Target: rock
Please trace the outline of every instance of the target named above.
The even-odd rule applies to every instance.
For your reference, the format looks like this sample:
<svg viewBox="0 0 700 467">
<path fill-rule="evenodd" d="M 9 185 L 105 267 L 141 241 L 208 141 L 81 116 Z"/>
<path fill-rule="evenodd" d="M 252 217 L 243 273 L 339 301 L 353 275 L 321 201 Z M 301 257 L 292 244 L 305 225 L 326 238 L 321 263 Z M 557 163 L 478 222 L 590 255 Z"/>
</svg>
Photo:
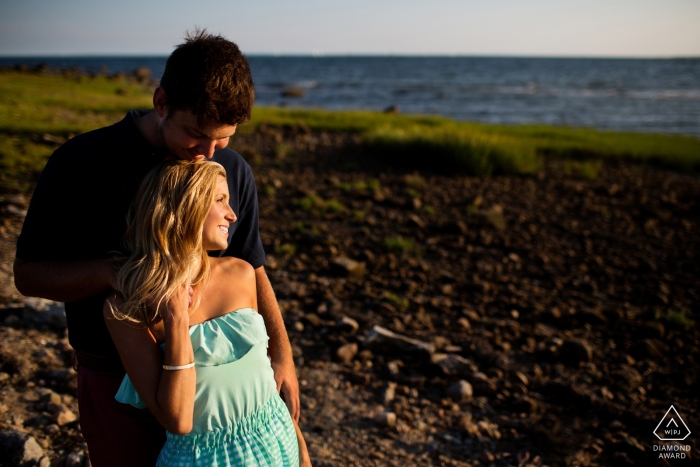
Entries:
<svg viewBox="0 0 700 467">
<path fill-rule="evenodd" d="M 464 317 L 462 317 L 458 319 L 457 322 L 461 329 L 465 330 L 469 330 L 471 327 L 470 321 L 466 318 Z"/>
<path fill-rule="evenodd" d="M 47 324 L 65 328 L 66 326 L 65 309 L 63 303 L 35 297 L 27 297 L 24 301 L 25 307 L 23 311 L 23 319 L 38 324 Z"/>
<path fill-rule="evenodd" d="M 336 354 L 339 359 L 344 363 L 349 363 L 354 357 L 358 351 L 358 347 L 357 343 L 350 343 L 342 346 L 337 349 Z"/>
<path fill-rule="evenodd" d="M 364 346 L 375 353 L 380 352 L 392 352 L 416 354 L 428 360 L 435 350 L 435 348 L 433 344 L 410 338 L 393 332 L 380 326 L 376 325 L 368 332 L 364 342 Z"/>
<path fill-rule="evenodd" d="M 62 404 L 56 404 L 49 402 L 46 407 L 47 411 L 48 411 L 52 414 L 51 418 L 57 425 L 62 426 L 73 422 L 78 419 L 75 414 Z"/>
<path fill-rule="evenodd" d="M 392 382 L 390 382 L 387 387 L 384 391 L 382 398 L 382 402 L 385 406 L 392 402 L 393 401 L 395 397 L 396 387 L 396 383 Z"/>
<path fill-rule="evenodd" d="M 470 360 L 455 354 L 434 354 L 431 358 L 432 362 L 440 367 L 440 368 L 445 375 L 464 375 L 471 374 L 477 371 L 477 366 Z"/>
<path fill-rule="evenodd" d="M 331 262 L 332 268 L 335 273 L 346 277 L 361 278 L 365 272 L 365 264 L 343 256 L 334 258 Z"/>
<path fill-rule="evenodd" d="M 516 371 L 514 374 L 515 378 L 519 381 L 525 386 L 529 386 L 529 381 L 526 375 L 520 371 Z"/>
<path fill-rule="evenodd" d="M 296 87 L 290 87 L 286 89 L 281 93 L 282 98 L 283 97 L 292 98 L 300 98 L 305 96 L 305 93 L 303 89 Z"/>
<path fill-rule="evenodd" d="M 336 326 L 341 329 L 341 331 L 345 332 L 349 334 L 354 334 L 359 329 L 359 325 L 356 320 L 353 319 L 346 316 L 343 316 L 337 321 Z"/>
<path fill-rule="evenodd" d="M 476 437 L 480 435 L 479 428 L 477 424 L 472 421 L 471 415 L 467 415 L 460 418 L 458 422 L 458 429 L 460 433 L 464 436 Z"/>
<path fill-rule="evenodd" d="M 575 365 L 591 362 L 593 357 L 593 352 L 588 342 L 582 339 L 571 338 L 564 341 L 559 351 L 559 358 L 565 363 Z"/>
<path fill-rule="evenodd" d="M 65 467 L 82 467 L 84 460 L 85 455 L 81 452 L 73 452 L 67 456 L 65 460 Z"/>
<path fill-rule="evenodd" d="M 390 428 L 396 426 L 396 414 L 393 412 L 380 412 L 374 415 L 374 422 L 381 426 L 385 426 Z"/>
<path fill-rule="evenodd" d="M 39 396 L 39 400 L 43 402 L 48 402 L 56 404 L 62 403 L 61 396 L 50 389 L 46 388 L 37 388 L 35 392 Z"/>
<path fill-rule="evenodd" d="M 25 217 L 27 213 L 27 210 L 18 207 L 12 204 L 8 204 L 5 208 L 7 214 L 14 216 L 21 217 Z"/>
<path fill-rule="evenodd" d="M 622 384 L 626 389 L 631 390 L 635 389 L 641 385 L 643 380 L 642 375 L 634 368 L 626 365 L 616 372 L 616 376 L 622 381 Z"/>
<path fill-rule="evenodd" d="M 2 403 L 0 403 L 0 415 L 1 415 L 8 412 L 9 410 L 8 406 L 6 404 Z"/>
<path fill-rule="evenodd" d="M 441 350 L 445 348 L 447 346 L 451 344 L 449 340 L 446 338 L 442 336 L 437 336 L 433 339 L 433 343 L 434 345 L 436 350 Z"/>
<path fill-rule="evenodd" d="M 398 106 L 396 105 L 390 105 L 383 110 L 384 113 L 389 114 L 396 114 L 400 113 L 400 110 Z"/>
<path fill-rule="evenodd" d="M 648 358 L 653 359 L 657 359 L 663 356 L 663 354 L 654 340 L 650 339 L 643 339 L 633 345 L 630 349 L 630 354 L 635 358 L 639 360 L 647 359 Z"/>
<path fill-rule="evenodd" d="M 460 403 L 464 402 L 468 402 L 472 398 L 473 394 L 473 390 L 472 385 L 468 382 L 464 380 L 461 380 L 447 388 L 447 395 L 452 398 L 456 402 Z"/>
<path fill-rule="evenodd" d="M 537 411 L 539 404 L 535 399 L 525 396 L 521 396 L 515 401 L 513 405 L 513 409 L 517 412 L 522 413 L 533 413 Z"/>
<path fill-rule="evenodd" d="M 319 327 L 322 325 L 322 321 L 320 317 L 314 313 L 307 313 L 304 315 L 304 319 L 308 322 L 307 323 L 314 327 Z"/>
<path fill-rule="evenodd" d="M 481 454 L 479 458 L 480 462 L 485 465 L 489 465 L 495 461 L 495 457 L 494 456 L 490 451 L 486 450 L 484 450 Z"/>
<path fill-rule="evenodd" d="M 60 432 L 60 428 L 57 424 L 53 423 L 49 424 L 44 427 L 44 432 L 50 435 L 54 435 Z"/>
<path fill-rule="evenodd" d="M 475 372 L 471 377 L 471 382 L 475 394 L 487 396 L 492 395 L 496 392 L 497 388 L 494 382 L 491 381 L 485 374 L 480 372 Z"/>
<path fill-rule="evenodd" d="M 52 380 L 64 382 L 70 380 L 76 376 L 76 371 L 72 368 L 63 368 L 65 369 L 60 369 L 52 371 L 46 374 L 46 378 Z"/>
<path fill-rule="evenodd" d="M 0 458 L 9 462 L 7 465 L 13 465 L 21 467 L 39 465 L 48 465 L 48 458 L 46 457 L 42 448 L 34 437 L 16 430 L 9 429 L 0 431 Z"/>
</svg>

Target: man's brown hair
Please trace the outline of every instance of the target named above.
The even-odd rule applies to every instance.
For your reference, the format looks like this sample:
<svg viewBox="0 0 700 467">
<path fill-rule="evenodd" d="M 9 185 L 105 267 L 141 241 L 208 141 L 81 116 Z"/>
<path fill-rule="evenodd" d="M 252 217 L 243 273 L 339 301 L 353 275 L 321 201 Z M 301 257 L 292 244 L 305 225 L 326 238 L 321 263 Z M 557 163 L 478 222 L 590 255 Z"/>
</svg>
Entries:
<svg viewBox="0 0 700 467">
<path fill-rule="evenodd" d="M 250 118 L 254 101 L 254 87 L 248 62 L 236 44 L 218 35 L 209 34 L 204 30 L 195 30 L 194 33 L 187 33 L 184 43 L 177 46 L 168 59 L 160 84 L 166 94 L 166 104 L 169 110 L 188 110 L 195 114 L 201 126 L 210 121 L 222 124 L 235 125 L 246 123 Z"/>
</svg>

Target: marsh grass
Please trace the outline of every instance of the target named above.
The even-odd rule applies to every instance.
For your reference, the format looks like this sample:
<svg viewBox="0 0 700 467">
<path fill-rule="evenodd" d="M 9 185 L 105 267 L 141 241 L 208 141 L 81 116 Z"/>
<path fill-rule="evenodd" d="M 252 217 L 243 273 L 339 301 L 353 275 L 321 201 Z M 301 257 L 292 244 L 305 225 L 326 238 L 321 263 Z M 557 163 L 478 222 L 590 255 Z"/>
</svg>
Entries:
<svg viewBox="0 0 700 467">
<path fill-rule="evenodd" d="M 241 134 L 254 132 L 260 124 L 297 127 L 315 131 L 348 132 L 359 136 L 364 154 L 404 169 L 450 173 L 459 172 L 477 175 L 508 173 L 531 173 L 539 170 L 547 158 L 572 161 L 571 172 L 573 176 L 591 179 L 597 176 L 601 161 L 623 159 L 639 164 L 666 168 L 686 172 L 700 172 L 700 139 L 687 136 L 611 132 L 582 128 L 557 127 L 541 125 L 493 125 L 456 121 L 434 116 L 417 116 L 361 111 L 327 111 L 323 110 L 255 107 L 251 122 L 238 128 Z M 152 88 L 120 78 L 52 75 L 6 72 L 0 74 L 0 192 L 21 192 L 30 190 L 55 145 L 37 142 L 44 133 L 65 138 L 117 122 L 129 108 L 151 108 Z M 289 164 L 289 148 L 282 145 L 275 149 L 278 165 L 285 159 Z M 376 192 L 379 183 L 367 181 L 367 190 Z M 422 187 L 409 185 L 405 187 L 417 193 Z M 364 187 L 350 187 L 350 191 L 365 191 Z M 260 163 L 259 157 L 251 157 L 251 163 Z M 334 204 L 329 209 L 341 209 Z"/>
</svg>

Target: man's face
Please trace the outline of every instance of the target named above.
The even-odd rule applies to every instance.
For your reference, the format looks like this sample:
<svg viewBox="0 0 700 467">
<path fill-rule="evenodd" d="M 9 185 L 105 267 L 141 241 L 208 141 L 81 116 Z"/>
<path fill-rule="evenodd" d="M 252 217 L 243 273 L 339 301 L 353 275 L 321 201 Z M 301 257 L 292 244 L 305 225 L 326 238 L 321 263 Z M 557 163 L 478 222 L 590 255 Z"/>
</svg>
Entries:
<svg viewBox="0 0 700 467">
<path fill-rule="evenodd" d="M 212 122 L 208 122 L 202 126 L 198 125 L 197 118 L 191 111 L 185 110 L 168 111 L 159 128 L 161 137 L 167 149 L 174 158 L 181 160 L 195 161 L 212 158 L 215 150 L 224 148 L 228 145 L 229 139 L 236 132 L 236 125 L 229 125 Z"/>
</svg>

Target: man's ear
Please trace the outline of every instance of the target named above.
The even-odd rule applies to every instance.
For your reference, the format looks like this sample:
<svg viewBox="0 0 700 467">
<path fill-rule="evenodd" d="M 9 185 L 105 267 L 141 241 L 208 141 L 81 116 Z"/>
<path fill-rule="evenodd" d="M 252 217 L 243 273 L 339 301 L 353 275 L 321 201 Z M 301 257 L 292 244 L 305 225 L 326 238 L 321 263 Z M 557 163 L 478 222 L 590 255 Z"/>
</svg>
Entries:
<svg viewBox="0 0 700 467">
<path fill-rule="evenodd" d="M 153 103 L 154 109 L 160 118 L 163 119 L 167 116 L 166 91 L 160 86 L 155 89 L 153 97 Z"/>
</svg>

